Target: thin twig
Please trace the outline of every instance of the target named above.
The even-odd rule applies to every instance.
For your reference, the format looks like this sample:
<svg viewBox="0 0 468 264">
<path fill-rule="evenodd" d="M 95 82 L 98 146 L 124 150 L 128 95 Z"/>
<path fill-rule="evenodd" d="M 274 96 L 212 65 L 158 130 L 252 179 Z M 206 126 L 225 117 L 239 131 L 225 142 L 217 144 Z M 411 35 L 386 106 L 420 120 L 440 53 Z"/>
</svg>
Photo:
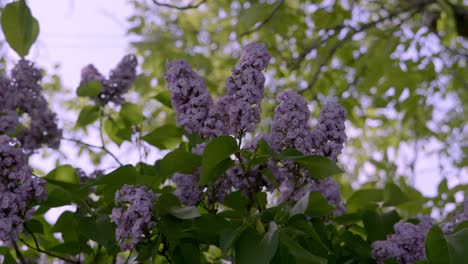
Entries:
<svg viewBox="0 0 468 264">
<path fill-rule="evenodd" d="M 71 138 L 63 137 L 60 139 L 64 140 L 74 142 L 81 145 L 85 146 L 89 148 L 99 149 L 105 152 L 111 156 L 121 167 L 123 164 L 117 157 L 116 155 L 109 150 L 103 145 L 104 146 L 94 145 L 77 139 Z"/>
<path fill-rule="evenodd" d="M 270 21 L 278 10 L 279 10 L 280 6 L 286 1 L 284 0 L 279 0 L 274 7 L 270 13 L 265 19 L 260 22 L 252 29 L 247 31 L 240 34 L 239 33 L 239 37 L 243 37 L 244 36 L 249 35 L 258 30 Z"/>
<path fill-rule="evenodd" d="M 20 241 L 29 248 L 41 253 L 43 253 L 50 256 L 57 258 L 69 263 L 78 263 L 74 260 L 68 259 L 64 257 L 62 257 L 51 252 L 44 250 L 37 246 L 37 247 L 35 247 L 29 244 L 25 241 L 23 239 L 19 238 Z M 36 245 L 37 245 L 37 241 L 33 234 L 33 238 L 35 241 Z"/>
<path fill-rule="evenodd" d="M 185 6 L 177 6 L 165 3 L 160 3 L 159 1 L 155 0 L 153 0 L 153 3 L 159 6 L 161 6 L 175 9 L 180 10 L 195 9 L 197 8 L 207 1 L 208 0 L 203 0 L 196 4 L 189 4 Z"/>
<path fill-rule="evenodd" d="M 17 257 L 19 260 L 21 264 L 25 264 L 26 262 L 16 242 L 17 241 L 12 240 L 13 245 L 16 253 Z"/>
</svg>

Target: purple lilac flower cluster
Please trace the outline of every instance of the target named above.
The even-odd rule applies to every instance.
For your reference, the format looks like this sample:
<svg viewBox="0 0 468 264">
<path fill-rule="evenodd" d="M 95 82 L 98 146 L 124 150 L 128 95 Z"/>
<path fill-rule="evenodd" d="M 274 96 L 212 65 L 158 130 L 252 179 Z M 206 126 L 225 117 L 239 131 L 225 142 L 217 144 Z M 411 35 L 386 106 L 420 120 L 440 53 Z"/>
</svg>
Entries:
<svg viewBox="0 0 468 264">
<path fill-rule="evenodd" d="M 119 105 L 123 104 L 125 100 L 122 95 L 126 94 L 137 77 L 136 70 L 138 63 L 137 59 L 135 55 L 130 54 L 123 57 L 114 69 L 109 73 L 109 78 L 105 78 L 96 68 L 95 66 L 91 64 L 84 67 L 81 72 L 81 80 L 80 85 L 84 85 L 92 81 L 97 81 L 101 83 L 102 87 L 100 94 L 96 98 L 92 98 L 100 105 L 105 105 L 109 102 Z"/>
<path fill-rule="evenodd" d="M 294 148 L 307 155 L 320 155 L 336 161 L 343 148 L 343 145 L 346 139 L 345 128 L 346 111 L 343 107 L 334 102 L 327 102 L 321 110 L 320 117 L 317 128 L 311 130 L 309 123 L 310 112 L 307 106 L 305 99 L 293 91 L 287 90 L 276 96 L 279 103 L 274 112 L 274 119 L 270 133 L 265 138 L 274 150 L 280 151 L 286 148 Z M 314 191 L 320 192 L 330 203 L 336 207 L 334 214 L 339 214 L 343 213 L 345 209 L 341 201 L 341 196 L 339 184 L 331 178 L 317 180 L 313 179 L 304 168 L 296 168 L 293 162 L 289 161 L 284 161 L 277 163 L 270 161 L 268 165 L 280 186 L 280 191 L 283 199 L 300 200 L 307 192 Z"/>
<path fill-rule="evenodd" d="M 442 224 L 441 227 L 442 231 L 447 234 L 453 232 L 457 226 L 463 222 L 468 221 L 468 196 L 465 196 L 463 204 L 463 209 L 452 216 L 449 222 Z"/>
<path fill-rule="evenodd" d="M 125 185 L 115 193 L 115 202 L 116 206 L 112 211 L 111 219 L 116 225 L 116 239 L 122 243 L 120 247 L 122 251 L 134 249 L 136 245 L 140 242 L 144 233 L 150 230 L 155 224 L 152 220 L 152 210 L 155 197 L 154 193 L 145 186 L 135 186 Z"/>
<path fill-rule="evenodd" d="M 380 263 L 384 263 L 384 260 L 389 259 L 394 259 L 401 263 L 411 264 L 419 260 L 425 260 L 425 239 L 429 230 L 434 224 L 434 220 L 428 216 L 419 218 L 420 222 L 416 224 L 409 223 L 402 220 L 394 225 L 394 234 L 388 236 L 386 240 L 380 241 L 376 241 L 372 243 L 372 256 Z"/>
<path fill-rule="evenodd" d="M 262 72 L 267 67 L 270 57 L 264 44 L 252 43 L 246 46 L 237 64 L 232 70 L 232 75 L 226 81 L 226 94 L 215 105 L 208 92 L 204 81 L 192 69 L 186 61 L 176 60 L 167 64 L 167 71 L 163 76 L 171 93 L 172 106 L 177 113 L 177 123 L 190 133 L 199 132 L 206 138 L 223 135 L 253 132 L 256 125 L 260 120 L 261 104 L 264 94 L 265 77 Z"/>
<path fill-rule="evenodd" d="M 205 138 L 223 135 L 242 135 L 246 132 L 253 132 L 260 119 L 261 109 L 261 102 L 264 96 L 265 77 L 262 72 L 267 67 L 270 57 L 264 44 L 253 43 L 246 46 L 237 64 L 232 70 L 232 75 L 226 81 L 227 92 L 215 105 L 204 82 L 185 61 L 175 60 L 167 65 L 168 69 L 164 76 L 171 94 L 172 104 L 177 113 L 177 123 L 190 133 L 199 133 Z M 307 155 L 321 155 L 336 161 L 346 139 L 344 123 L 347 114 L 344 108 L 333 102 L 327 102 L 322 109 L 317 128 L 312 130 L 309 125 L 310 111 L 304 98 L 292 91 L 288 90 L 279 94 L 277 98 L 279 104 L 276 108 L 271 132 L 264 137 L 275 152 L 288 148 L 295 148 Z M 247 196 L 253 190 L 258 190 L 265 186 L 271 190 L 273 185 L 261 175 L 260 170 L 267 166 L 272 171 L 280 187 L 284 199 L 298 200 L 308 191 L 318 191 L 337 207 L 335 213 L 344 212 L 339 186 L 333 179 L 314 180 L 305 169 L 300 168 L 300 178 L 294 174 L 296 170 L 294 163 L 285 161 L 278 163 L 270 161 L 268 165 L 258 166 L 244 172 L 240 166 L 235 166 L 226 171 L 215 183 L 208 197 L 211 202 L 222 202 L 228 193 L 235 189 L 240 190 Z M 198 183 L 200 170 L 191 175 L 176 173 L 172 179 L 177 185 L 176 194 L 184 205 L 196 205 L 203 192 Z M 255 148 L 254 142 L 251 147 Z"/>
<path fill-rule="evenodd" d="M 29 61 L 21 59 L 11 72 L 11 80 L 2 75 L 0 78 L 0 133 L 15 136 L 20 140 L 24 149 L 30 152 L 44 145 L 54 148 L 59 148 L 62 130 L 58 128 L 56 120 L 56 114 L 48 108 L 48 104 L 42 93 L 42 88 L 39 83 L 42 78 L 41 72 Z M 29 123 L 20 124 L 20 118 L 23 114 L 27 114 L 29 118 Z"/>
<path fill-rule="evenodd" d="M 0 135 L 0 240 L 5 242 L 15 240 L 23 230 L 24 221 L 30 219 L 34 209 L 30 207 L 33 202 L 40 202 L 47 199 L 47 194 L 45 190 L 45 181 L 40 178 L 32 176 L 32 171 L 27 162 L 27 156 L 22 149 L 15 146 L 15 142 L 10 139 L 7 135 Z"/>
<path fill-rule="evenodd" d="M 190 65 L 185 60 L 176 60 L 167 64 L 167 72 L 163 75 L 167 83 L 167 86 L 171 93 L 172 106 L 177 113 L 176 118 L 179 126 L 184 127 L 187 132 L 190 133 L 201 132 L 202 126 L 208 115 L 209 110 L 213 107 L 213 101 L 206 88 L 206 85 L 203 79 L 193 71 Z"/>
</svg>

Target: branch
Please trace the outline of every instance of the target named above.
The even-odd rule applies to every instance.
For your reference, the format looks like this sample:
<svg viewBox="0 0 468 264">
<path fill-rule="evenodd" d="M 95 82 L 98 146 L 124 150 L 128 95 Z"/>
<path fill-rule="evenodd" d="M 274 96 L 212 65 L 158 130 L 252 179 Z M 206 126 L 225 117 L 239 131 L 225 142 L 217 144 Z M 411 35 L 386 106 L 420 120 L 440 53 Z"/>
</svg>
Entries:
<svg viewBox="0 0 468 264">
<path fill-rule="evenodd" d="M 320 64 L 318 68 L 314 74 L 312 80 L 307 88 L 300 91 L 299 93 L 301 94 L 305 91 L 312 88 L 318 80 L 323 68 L 327 65 L 339 48 L 344 45 L 347 41 L 351 40 L 353 36 L 357 34 L 365 31 L 376 26 L 376 25 L 385 21 L 393 18 L 405 12 L 410 11 L 416 7 L 412 5 L 412 7 L 403 11 L 394 12 L 390 14 L 375 21 L 366 24 L 357 29 L 355 29 L 347 33 L 345 37 L 337 42 L 331 49 L 327 55 L 324 59 Z M 298 59 L 292 67 L 292 69 L 296 69 L 302 60 L 306 57 L 308 53 L 304 53 L 299 56 Z M 407 18 L 402 19 L 401 23 L 405 22 L 414 16 L 419 10 L 415 9 Z M 319 46 L 315 43 L 313 48 L 307 49 L 309 52 L 318 47 Z M 326 41 L 332 37 L 328 35 L 325 39 L 320 42 L 321 43 Z"/>
<path fill-rule="evenodd" d="M 197 8 L 206 2 L 208 1 L 206 0 L 201 0 L 199 3 L 195 4 L 189 4 L 185 6 L 177 6 L 169 4 L 163 3 L 158 2 L 160 1 L 154 0 L 153 1 L 153 3 L 159 6 L 166 7 L 179 10 L 195 9 Z"/>
<path fill-rule="evenodd" d="M 274 15 L 278 10 L 281 5 L 286 1 L 284 0 L 279 0 L 274 7 L 268 16 L 254 27 L 253 29 L 247 31 L 240 34 L 239 33 L 239 37 L 243 37 L 244 36 L 249 35 L 258 30 L 270 21 Z"/>
<path fill-rule="evenodd" d="M 82 141 L 77 139 L 71 138 L 62 137 L 61 139 L 64 140 L 74 142 L 81 145 L 85 146 L 89 148 L 99 149 L 105 152 L 111 156 L 120 166 L 123 166 L 123 163 L 117 158 L 115 154 L 114 154 L 103 145 L 104 146 L 95 145 L 88 143 Z"/>
<path fill-rule="evenodd" d="M 47 250 L 42 250 L 37 244 L 37 240 L 33 234 L 33 238 L 36 244 L 36 247 L 34 247 L 22 239 L 20 238 L 18 238 L 21 242 L 29 248 L 41 253 L 60 259 L 68 263 L 80 263 L 74 260 L 68 259 L 64 257 L 62 257 L 51 252 L 45 251 Z"/>
<path fill-rule="evenodd" d="M 26 264 L 26 262 L 16 242 L 17 241 L 12 240 L 12 243 L 14 247 L 16 255 L 19 260 L 21 264 Z"/>
<path fill-rule="evenodd" d="M 322 37 L 320 37 L 315 41 L 300 54 L 289 66 L 292 70 L 296 69 L 309 53 L 316 49 L 324 43 L 333 37 L 339 34 L 340 29 L 349 28 L 350 32 L 340 41 L 345 42 L 352 38 L 356 34 L 363 32 L 374 27 L 383 22 L 394 18 L 402 14 L 413 10 L 411 17 L 417 12 L 422 8 L 429 4 L 435 2 L 432 0 L 427 1 L 423 1 L 416 4 L 400 10 L 391 13 L 375 21 L 370 22 L 361 26 L 357 29 L 349 26 L 341 25 L 336 26 L 327 30 L 332 30 L 336 33 Z M 337 43 L 338 47 L 337 50 L 342 44 Z M 332 51 L 337 52 L 332 47 Z"/>
</svg>

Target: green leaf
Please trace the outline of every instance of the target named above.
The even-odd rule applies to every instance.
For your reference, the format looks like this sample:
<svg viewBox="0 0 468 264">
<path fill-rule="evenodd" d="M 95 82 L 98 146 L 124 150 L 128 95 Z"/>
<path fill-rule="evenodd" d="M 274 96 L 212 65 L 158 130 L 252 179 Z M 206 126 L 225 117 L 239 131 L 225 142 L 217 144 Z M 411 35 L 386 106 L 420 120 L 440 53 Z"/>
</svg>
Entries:
<svg viewBox="0 0 468 264">
<path fill-rule="evenodd" d="M 395 210 L 385 213 L 381 213 L 369 210 L 366 210 L 363 214 L 362 218 L 367 235 L 368 240 L 372 242 L 378 240 L 385 240 L 388 234 L 394 233 L 393 225 L 398 222 L 401 218 Z"/>
<path fill-rule="evenodd" d="M 230 208 L 240 212 L 245 215 L 246 213 L 247 215 L 247 204 L 248 202 L 240 190 L 237 191 L 233 192 L 232 192 L 228 194 L 223 203 L 225 205 Z"/>
<path fill-rule="evenodd" d="M 181 142 L 181 138 L 184 133 L 183 129 L 176 126 L 172 124 L 167 124 L 155 129 L 151 132 L 143 136 L 143 140 L 156 147 L 160 149 L 172 149 L 176 147 Z"/>
<path fill-rule="evenodd" d="M 330 252 L 329 248 L 325 245 L 319 235 L 315 229 L 315 227 L 306 219 L 305 215 L 295 215 L 295 216 L 291 218 L 288 222 L 288 227 L 292 227 L 305 233 L 313 240 L 315 244 L 321 248 L 320 250 L 327 251 L 325 252 Z"/>
<path fill-rule="evenodd" d="M 237 227 L 224 230 L 221 234 L 220 239 L 220 246 L 224 255 L 231 249 L 233 245 L 240 236 L 248 226 L 244 224 Z"/>
<path fill-rule="evenodd" d="M 82 251 L 82 247 L 81 244 L 76 241 L 71 241 L 73 242 L 66 242 L 55 246 L 48 249 L 46 250 L 58 253 L 68 254 L 73 255 L 78 254 Z"/>
<path fill-rule="evenodd" d="M 123 121 L 119 119 L 115 120 L 112 118 L 108 118 L 103 120 L 103 128 L 106 133 L 113 142 L 120 146 L 124 140 L 128 139 L 128 135 L 122 135 L 122 134 L 121 130 L 126 128 Z"/>
<path fill-rule="evenodd" d="M 25 226 L 26 228 L 27 229 L 33 232 L 33 233 L 44 234 L 44 230 L 43 226 L 41 222 L 35 219 L 28 220 L 30 221 L 25 222 Z"/>
<path fill-rule="evenodd" d="M 309 201 L 307 209 L 305 213 L 309 216 L 315 217 L 319 217 L 326 216 L 331 214 L 335 208 L 335 207 L 329 204 L 327 199 L 323 197 L 323 195 L 318 192 L 310 192 L 309 197 Z"/>
<path fill-rule="evenodd" d="M 0 254 L 4 256 L 3 263 L 4 264 L 17 264 L 16 260 L 15 259 L 11 254 L 9 248 L 5 247 L 1 246 L 3 247 L 0 247 Z"/>
<path fill-rule="evenodd" d="M 362 189 L 354 192 L 348 200 L 347 203 L 347 212 L 350 213 L 356 212 L 358 210 L 364 208 L 376 208 L 378 202 L 382 202 L 383 200 L 383 190 L 379 189 Z"/>
<path fill-rule="evenodd" d="M 180 219 L 191 219 L 196 218 L 201 216 L 201 215 L 197 207 L 193 206 L 189 207 L 184 207 L 174 206 L 169 209 L 169 213 L 174 216 Z"/>
<path fill-rule="evenodd" d="M 203 186 L 215 181 L 227 170 L 235 165 L 235 162 L 229 158 L 227 158 L 218 164 L 213 168 L 205 168 L 205 170 L 202 169 L 201 176 L 200 174 L 199 186 Z"/>
<path fill-rule="evenodd" d="M 383 192 L 384 200 L 384 206 L 396 206 L 405 202 L 409 201 L 408 197 L 407 196 L 396 184 L 392 183 L 387 183 L 384 189 L 384 194 Z"/>
<path fill-rule="evenodd" d="M 184 241 L 175 247 L 175 248 L 172 255 L 173 257 L 173 263 L 178 264 L 192 263 L 194 264 L 201 263 L 200 260 L 200 249 L 198 244 L 192 241 L 188 242 Z"/>
<path fill-rule="evenodd" d="M 430 264 L 439 264 L 453 263 L 451 261 L 448 243 L 444 236 L 441 229 L 435 224 L 429 231 L 426 238 L 425 244 L 426 252 L 426 256 Z"/>
<path fill-rule="evenodd" d="M 24 0 L 20 0 L 6 5 L 1 15 L 1 24 L 4 36 L 10 46 L 19 56 L 23 57 L 27 55 L 32 45 L 37 39 L 39 32 L 39 25 L 37 20 L 33 17 L 29 8 Z"/>
<path fill-rule="evenodd" d="M 94 122 L 99 119 L 100 111 L 99 107 L 94 105 L 88 105 L 90 106 L 85 106 L 80 112 L 77 122 L 76 126 L 79 127 L 84 127 Z"/>
<path fill-rule="evenodd" d="M 442 180 L 441 181 L 438 186 L 438 194 L 440 195 L 444 193 L 447 193 L 448 191 L 448 186 L 447 179 L 445 178 Z"/>
<path fill-rule="evenodd" d="M 64 165 L 57 167 L 49 172 L 50 173 L 43 178 L 53 180 L 60 182 L 74 184 L 79 184 L 79 178 L 75 170 L 72 166 L 68 165 Z"/>
<path fill-rule="evenodd" d="M 279 231 L 279 239 L 281 244 L 288 248 L 291 254 L 295 257 L 297 262 L 300 263 L 323 264 L 327 264 L 327 260 L 318 256 L 313 255 L 313 254 L 305 249 L 297 242 L 290 237 L 285 229 L 283 229 Z"/>
<path fill-rule="evenodd" d="M 51 230 L 53 233 L 58 232 L 62 233 L 62 237 L 65 242 L 69 242 L 78 241 L 79 234 L 78 232 L 78 228 L 79 224 L 73 212 L 69 211 L 66 211 L 61 214 L 56 223 Z"/>
<path fill-rule="evenodd" d="M 96 81 L 91 81 L 79 86 L 77 90 L 77 95 L 81 97 L 97 97 L 100 93 L 102 88 L 102 84 L 100 81 L 94 80 Z"/>
<path fill-rule="evenodd" d="M 209 168 L 213 168 L 231 155 L 235 153 L 239 150 L 235 139 L 229 136 L 220 136 L 210 141 L 205 148 L 202 158 L 203 167 Z"/>
<path fill-rule="evenodd" d="M 278 236 L 277 226 L 273 221 L 270 225 L 270 231 L 263 236 L 251 228 L 246 229 L 236 241 L 235 244 L 235 263 L 250 263 L 254 264 L 259 263 L 269 263 L 275 254 L 278 246 L 279 241 Z"/>
<path fill-rule="evenodd" d="M 159 170 L 161 177 L 166 178 L 173 175 L 175 172 L 187 174 L 193 173 L 196 169 L 200 167 L 201 163 L 201 157 L 193 153 L 181 150 L 176 150 L 169 153 L 164 156 L 164 158 L 157 163 L 157 168 Z"/>
<path fill-rule="evenodd" d="M 291 210 L 290 217 L 292 217 L 298 214 L 305 214 L 314 217 L 319 217 L 328 215 L 333 212 L 335 206 L 331 206 L 328 202 L 320 193 L 316 192 L 310 192 L 305 195 L 299 200 Z"/>
<path fill-rule="evenodd" d="M 122 119 L 128 121 L 130 124 L 135 125 L 140 123 L 144 120 L 144 116 L 139 106 L 135 104 L 127 102 L 123 104 L 120 111 L 120 115 Z"/>
<path fill-rule="evenodd" d="M 131 165 L 125 165 L 97 179 L 94 183 L 94 185 L 102 185 L 104 184 L 113 186 L 118 188 L 119 187 L 124 185 L 125 184 L 135 184 L 136 180 L 136 169 Z"/>
<path fill-rule="evenodd" d="M 232 166 L 234 164 L 230 160 L 229 156 L 239 151 L 236 140 L 229 136 L 221 136 L 210 141 L 205 148 L 202 158 L 202 170 L 200 179 L 199 184 L 200 186 L 209 184 L 226 169 Z"/>
<path fill-rule="evenodd" d="M 467 252 L 468 244 L 468 228 L 466 228 L 445 236 L 447 241 L 450 246 L 450 253 L 452 262 L 450 263 L 465 263 L 468 258 L 468 250 Z"/>
<path fill-rule="evenodd" d="M 300 164 L 306 168 L 312 176 L 313 178 L 318 179 L 322 179 L 329 176 L 337 174 L 343 171 L 337 166 L 335 162 L 325 157 L 316 155 L 308 155 L 306 156 L 294 149 L 285 149 L 276 156 L 276 159 L 281 160 L 292 160 L 299 164 Z"/>
<path fill-rule="evenodd" d="M 172 109 L 171 98 L 170 99 L 171 94 L 170 91 L 166 91 L 168 90 L 161 92 L 155 96 L 153 98 L 165 106 L 171 109 Z"/>
</svg>

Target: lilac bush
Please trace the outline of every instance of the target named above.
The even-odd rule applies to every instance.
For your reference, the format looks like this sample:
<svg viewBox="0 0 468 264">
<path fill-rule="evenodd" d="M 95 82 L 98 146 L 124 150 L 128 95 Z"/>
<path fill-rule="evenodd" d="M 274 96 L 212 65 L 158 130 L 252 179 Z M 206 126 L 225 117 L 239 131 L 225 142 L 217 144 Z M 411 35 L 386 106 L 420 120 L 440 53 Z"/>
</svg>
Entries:
<svg viewBox="0 0 468 264">
<path fill-rule="evenodd" d="M 125 185 L 115 193 L 115 202 L 116 206 L 112 211 L 111 219 L 116 225 L 116 239 L 121 243 L 120 248 L 122 251 L 134 249 L 136 245 L 140 242 L 145 232 L 147 232 L 156 224 L 152 219 L 152 210 L 155 197 L 154 193 L 145 186 L 135 186 Z"/>
</svg>

